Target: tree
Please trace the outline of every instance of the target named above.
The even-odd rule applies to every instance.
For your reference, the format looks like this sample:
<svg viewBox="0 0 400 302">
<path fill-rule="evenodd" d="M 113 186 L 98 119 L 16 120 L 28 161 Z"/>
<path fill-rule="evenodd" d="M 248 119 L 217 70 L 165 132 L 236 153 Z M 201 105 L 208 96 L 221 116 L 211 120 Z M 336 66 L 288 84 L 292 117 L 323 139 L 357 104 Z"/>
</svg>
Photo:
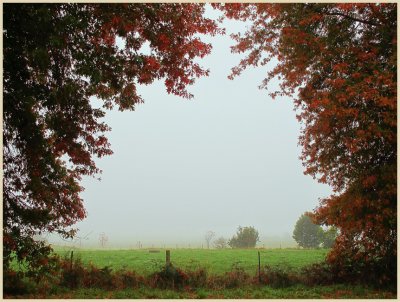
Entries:
<svg viewBox="0 0 400 302">
<path fill-rule="evenodd" d="M 255 247 L 257 242 L 259 242 L 259 234 L 257 230 L 253 227 L 243 227 L 239 226 L 237 230 L 237 233 L 228 241 L 228 245 L 233 248 L 253 248 Z"/>
<path fill-rule="evenodd" d="M 108 237 L 104 232 L 100 234 L 99 237 L 99 242 L 101 247 L 104 248 L 106 245 L 108 241 Z"/>
<path fill-rule="evenodd" d="M 212 231 L 207 231 L 205 235 L 206 245 L 207 243 L 207 249 L 211 248 L 210 247 L 210 243 L 212 239 L 215 235 L 216 234 Z"/>
<path fill-rule="evenodd" d="M 323 231 L 321 226 L 313 223 L 312 219 L 310 217 L 310 213 L 303 213 L 297 221 L 293 232 L 293 236 L 294 240 L 298 243 L 298 245 L 304 248 L 315 248 L 319 247 L 322 242 L 323 238 Z"/>
<path fill-rule="evenodd" d="M 324 231 L 322 240 L 322 244 L 324 248 L 332 248 L 335 242 L 338 235 L 338 231 L 337 228 L 333 227 L 329 227 L 328 229 Z"/>
<path fill-rule="evenodd" d="M 220 237 L 214 241 L 214 244 L 215 248 L 219 249 L 223 249 L 227 247 L 227 241 L 224 237 Z"/>
<path fill-rule="evenodd" d="M 301 158 L 305 167 L 305 173 L 334 188 L 334 195 L 320 201 L 319 207 L 315 210 L 313 219 L 320 224 L 336 226 L 340 231 L 333 250 L 329 253 L 328 261 L 340 269 L 359 263 L 366 268 L 379 267 L 381 282 L 395 281 L 397 277 L 397 80 L 397 7 L 396 3 L 274 4 L 236 4 L 213 5 L 222 9 L 227 17 L 253 23 L 245 34 L 233 36 L 237 43 L 231 50 L 235 53 L 247 53 L 232 71 L 231 78 L 238 75 L 249 66 L 266 65 L 274 58 L 277 62 L 260 87 L 268 89 L 268 85 L 274 77 L 280 81 L 279 91 L 271 91 L 271 96 L 289 96 L 293 98 L 302 126 L 299 142 L 303 149 Z"/>
<path fill-rule="evenodd" d="M 202 58 L 210 52 L 212 46 L 201 41 L 199 34 L 215 34 L 222 32 L 213 21 L 203 17 L 204 4 L 87 4 L 69 3 L 47 4 L 14 4 L 8 3 L 3 5 L 3 39 L 4 43 L 3 58 L 4 75 L 3 80 L 3 167 L 4 171 L 3 190 L 3 262 L 6 269 L 15 254 L 17 261 L 31 260 L 32 255 L 47 255 L 50 251 L 49 247 L 32 240 L 34 233 L 56 232 L 67 238 L 74 235 L 74 230 L 69 227 L 87 216 L 80 193 L 84 190 L 79 181 L 85 175 L 94 176 L 101 172 L 92 158 L 113 154 L 104 133 L 111 129 L 100 120 L 105 114 L 105 109 L 134 110 L 135 106 L 143 101 L 136 91 L 138 84 L 150 85 L 154 80 L 164 78 L 167 92 L 186 98 L 193 97 L 186 89 L 199 77 L 208 75 L 208 71 L 196 63 L 196 58 Z M 125 44 L 123 50 L 117 47 L 115 38 L 121 38 Z M 141 47 L 147 42 L 151 53 L 144 53 Z M 100 108 L 91 101 L 94 96 L 100 100 Z"/>
</svg>

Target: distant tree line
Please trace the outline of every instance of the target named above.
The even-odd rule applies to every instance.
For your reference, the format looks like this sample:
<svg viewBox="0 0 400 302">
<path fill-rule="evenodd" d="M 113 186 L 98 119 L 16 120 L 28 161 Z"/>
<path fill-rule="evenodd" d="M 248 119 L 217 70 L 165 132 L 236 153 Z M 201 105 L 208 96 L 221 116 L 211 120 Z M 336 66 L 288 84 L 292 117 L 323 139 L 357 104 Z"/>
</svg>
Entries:
<svg viewBox="0 0 400 302">
<path fill-rule="evenodd" d="M 310 217 L 311 213 L 306 212 L 300 216 L 295 225 L 293 233 L 293 239 L 297 242 L 298 246 L 305 248 L 332 248 L 338 235 L 338 229 L 332 226 L 324 230 L 320 225 L 314 223 Z M 227 248 L 228 246 L 231 248 L 254 248 L 259 241 L 259 232 L 252 226 L 243 227 L 239 226 L 235 235 L 234 235 L 229 239 L 225 239 L 223 236 L 219 237 L 212 242 L 215 248 L 220 249 Z M 206 231 L 205 238 L 207 244 L 207 248 L 210 248 L 211 240 L 215 237 L 215 233 L 212 231 Z"/>
<path fill-rule="evenodd" d="M 214 248 L 221 249 L 229 247 L 233 248 L 254 248 L 259 241 L 259 234 L 257 230 L 252 226 L 244 227 L 239 226 L 235 235 L 234 235 L 228 240 L 221 236 L 213 241 Z M 211 240 L 215 235 L 215 233 L 211 231 L 207 231 L 205 235 L 206 244 L 209 249 Z"/>
</svg>

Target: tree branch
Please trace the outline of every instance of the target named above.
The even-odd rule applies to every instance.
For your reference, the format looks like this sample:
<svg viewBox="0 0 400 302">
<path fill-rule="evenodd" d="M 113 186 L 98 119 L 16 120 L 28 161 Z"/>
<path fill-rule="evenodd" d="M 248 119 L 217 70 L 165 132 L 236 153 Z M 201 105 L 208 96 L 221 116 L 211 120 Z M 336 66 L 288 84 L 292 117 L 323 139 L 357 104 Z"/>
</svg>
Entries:
<svg viewBox="0 0 400 302">
<path fill-rule="evenodd" d="M 340 12 L 322 12 L 323 14 L 337 16 L 341 16 L 348 19 L 358 22 L 374 26 L 379 26 L 382 25 L 371 21 L 361 19 L 348 15 L 345 14 Z"/>
</svg>

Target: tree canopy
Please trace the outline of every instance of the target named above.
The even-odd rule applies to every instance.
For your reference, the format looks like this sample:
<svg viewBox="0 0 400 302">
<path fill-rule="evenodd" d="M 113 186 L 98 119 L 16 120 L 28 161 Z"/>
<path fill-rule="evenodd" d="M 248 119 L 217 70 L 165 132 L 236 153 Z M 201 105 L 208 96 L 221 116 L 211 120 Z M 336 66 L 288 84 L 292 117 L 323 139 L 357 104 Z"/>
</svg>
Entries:
<svg viewBox="0 0 400 302">
<path fill-rule="evenodd" d="M 335 246 L 329 256 L 329 261 L 341 267 L 360 262 L 382 268 L 382 282 L 396 279 L 397 247 L 397 70 L 397 7 L 396 3 L 276 4 L 214 4 L 229 18 L 252 22 L 244 35 L 237 34 L 233 36 L 237 43 L 231 50 L 235 53 L 245 53 L 244 58 L 232 70 L 231 79 L 250 66 L 266 65 L 274 59 L 278 63 L 269 71 L 261 87 L 267 89 L 271 79 L 276 78 L 280 81 L 279 91 L 270 91 L 272 97 L 284 95 L 293 97 L 298 119 L 303 124 L 299 142 L 303 149 L 301 158 L 305 167 L 305 173 L 332 187 L 336 193 L 321 200 L 313 218 L 319 223 L 336 226 L 340 232 Z"/>
<path fill-rule="evenodd" d="M 259 240 L 259 234 L 257 230 L 253 227 L 249 226 L 250 227 L 243 227 L 239 226 L 235 235 L 228 241 L 228 245 L 233 248 L 254 248 Z"/>
<path fill-rule="evenodd" d="M 210 52 L 212 46 L 201 41 L 199 34 L 216 34 L 221 32 L 215 22 L 204 17 L 204 4 L 95 4 L 65 3 L 61 4 L 15 4 L 5 3 L 3 7 L 4 76 L 3 81 L 3 167 L 4 171 L 3 196 L 3 227 L 4 265 L 8 265 L 14 254 L 19 261 L 38 253 L 46 254 L 49 250 L 33 241 L 33 234 L 44 232 L 57 232 L 67 237 L 73 235 L 73 230 L 67 228 L 87 216 L 80 194 L 84 188 L 79 184 L 83 175 L 95 176 L 100 172 L 94 161 L 94 157 L 101 157 L 113 153 L 104 133 L 111 129 L 100 119 L 105 115 L 105 109 L 133 110 L 137 104 L 143 101 L 137 91 L 137 84 L 149 84 L 158 79 L 165 79 L 166 92 L 187 98 L 193 97 L 187 90 L 187 86 L 193 84 L 196 78 L 207 75 L 208 71 L 195 62 L 194 58 L 202 58 Z M 92 96 L 102 101 L 100 109 L 93 105 Z M 116 43 L 119 37 L 125 46 L 121 50 Z M 149 54 L 144 50 L 143 45 L 149 45 Z"/>
<path fill-rule="evenodd" d="M 310 217 L 310 213 L 306 213 L 301 215 L 297 221 L 293 233 L 293 237 L 300 247 L 307 248 L 315 248 L 319 247 L 323 239 L 324 232 L 320 225 L 315 224 Z"/>
</svg>

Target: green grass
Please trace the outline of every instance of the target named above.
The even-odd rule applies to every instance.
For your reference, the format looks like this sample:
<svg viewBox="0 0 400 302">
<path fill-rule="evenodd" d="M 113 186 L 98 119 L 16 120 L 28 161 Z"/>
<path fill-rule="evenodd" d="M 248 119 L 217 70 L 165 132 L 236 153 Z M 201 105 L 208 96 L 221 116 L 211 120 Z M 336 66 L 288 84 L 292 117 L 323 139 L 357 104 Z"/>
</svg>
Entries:
<svg viewBox="0 0 400 302">
<path fill-rule="evenodd" d="M 225 249 L 221 250 L 193 249 L 171 249 L 171 262 L 177 267 L 192 270 L 201 267 L 205 268 L 210 274 L 221 274 L 231 270 L 234 265 L 243 268 L 248 274 L 255 274 L 258 266 L 258 259 L 257 250 L 253 249 Z M 140 274 L 147 275 L 155 271 L 159 271 L 165 263 L 165 250 L 161 249 L 159 253 L 150 253 L 148 249 L 134 250 L 83 250 L 74 250 L 74 257 L 79 257 L 85 265 L 91 263 L 98 267 L 108 266 L 116 270 L 123 268 L 133 270 Z M 270 249 L 266 250 L 260 250 L 261 260 L 261 265 L 282 266 L 288 267 L 294 269 L 298 269 L 307 265 L 323 261 L 328 251 L 323 249 L 317 250 L 287 249 Z M 69 256 L 69 250 L 59 248 L 54 251 L 62 256 Z"/>
<path fill-rule="evenodd" d="M 73 290 L 61 289 L 56 293 L 44 296 L 36 295 L 23 298 L 41 298 L 74 299 L 87 299 L 92 298 L 102 299 L 106 298 L 119 299 L 213 299 L 223 298 L 230 299 L 291 299 L 335 299 L 339 298 L 350 299 L 396 299 L 396 293 L 385 291 L 378 291 L 368 287 L 345 285 L 335 285 L 333 286 L 318 286 L 314 287 L 296 286 L 280 289 L 276 289 L 266 286 L 245 286 L 240 288 L 230 289 L 216 290 L 200 288 L 190 291 L 180 290 L 162 289 L 143 287 L 132 289 L 110 291 L 94 288 L 89 288 Z"/>
<path fill-rule="evenodd" d="M 251 284 L 229 289 L 215 289 L 219 287 L 170 289 L 153 288 L 143 284 L 136 288 L 129 288 L 122 290 L 106 290 L 98 288 L 80 288 L 72 290 L 55 284 L 50 291 L 40 293 L 40 291 L 20 297 L 16 296 L 11 298 L 49 298 L 66 299 L 70 298 L 81 299 L 95 298 L 134 299 L 149 299 L 153 298 L 164 299 L 215 299 L 219 298 L 238 299 L 242 298 L 249 299 L 290 299 L 301 298 L 305 299 L 322 298 L 329 299 L 344 298 L 351 299 L 360 298 L 364 299 L 368 298 L 379 299 L 387 298 L 395 299 L 397 293 L 385 290 L 379 290 L 359 285 L 344 285 L 340 284 L 328 286 L 316 286 L 310 287 L 299 284 L 293 286 L 281 288 L 274 288 L 270 286 Z M 171 249 L 171 260 L 174 265 L 185 270 L 194 270 L 201 267 L 206 269 L 209 275 L 218 275 L 232 270 L 232 266 L 240 266 L 250 275 L 255 276 L 258 265 L 257 249 L 239 250 L 226 249 L 222 250 L 192 249 Z M 159 253 L 150 253 L 148 249 L 134 250 L 110 250 L 74 249 L 74 258 L 79 257 L 85 265 L 92 263 L 97 267 L 110 266 L 114 271 L 124 268 L 135 271 L 141 275 L 147 275 L 160 270 L 165 263 L 165 250 L 161 249 Z M 259 250 L 261 255 L 261 265 L 278 266 L 297 270 L 305 266 L 323 261 L 329 250 L 277 249 L 269 249 L 265 250 Z M 54 249 L 57 254 L 70 258 L 70 250 L 58 247 Z"/>
</svg>

